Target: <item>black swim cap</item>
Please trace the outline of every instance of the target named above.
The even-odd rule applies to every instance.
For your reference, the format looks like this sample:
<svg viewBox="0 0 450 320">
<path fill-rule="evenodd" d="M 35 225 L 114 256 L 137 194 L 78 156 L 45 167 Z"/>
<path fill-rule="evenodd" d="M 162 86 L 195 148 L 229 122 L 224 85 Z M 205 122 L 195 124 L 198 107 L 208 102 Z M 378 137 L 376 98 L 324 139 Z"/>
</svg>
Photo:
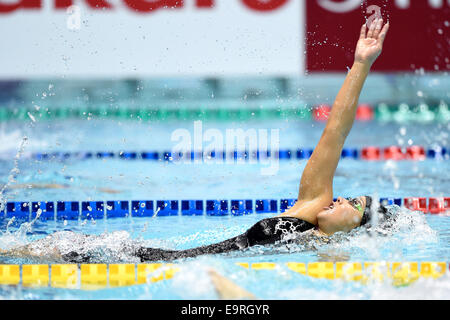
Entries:
<svg viewBox="0 0 450 320">
<path fill-rule="evenodd" d="M 364 212 L 362 217 L 360 226 L 362 226 L 368 223 L 372 218 L 374 212 L 371 208 L 373 202 L 372 197 L 368 196 L 365 196 L 366 200 L 366 204 Z M 381 213 L 384 219 L 385 219 L 389 217 L 387 208 L 380 204 L 379 209 L 378 207 L 377 213 Z"/>
</svg>

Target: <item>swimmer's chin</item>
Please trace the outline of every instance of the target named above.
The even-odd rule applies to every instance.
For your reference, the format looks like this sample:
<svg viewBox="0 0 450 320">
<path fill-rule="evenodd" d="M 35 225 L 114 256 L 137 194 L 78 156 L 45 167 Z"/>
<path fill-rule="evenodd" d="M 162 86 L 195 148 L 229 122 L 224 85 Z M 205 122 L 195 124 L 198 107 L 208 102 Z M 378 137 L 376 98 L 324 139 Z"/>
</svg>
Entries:
<svg viewBox="0 0 450 320">
<path fill-rule="evenodd" d="M 332 235 L 334 233 L 332 232 L 327 232 L 326 229 L 320 227 L 326 225 L 326 223 L 328 216 L 334 212 L 333 207 L 332 209 L 331 205 L 328 207 L 324 207 L 322 211 L 317 214 L 317 226 L 313 231 L 313 233 L 317 236 L 327 237 Z"/>
<path fill-rule="evenodd" d="M 320 225 L 320 222 L 325 222 L 329 215 L 333 213 L 335 211 L 332 208 L 328 207 L 324 207 L 323 210 L 318 213 L 316 217 L 317 217 L 318 224 Z"/>
<path fill-rule="evenodd" d="M 330 221 L 331 216 L 334 212 L 333 208 L 329 207 L 325 207 L 322 211 L 317 214 L 317 235 L 325 236 L 329 236 L 333 235 L 336 231 L 331 228 Z"/>
</svg>

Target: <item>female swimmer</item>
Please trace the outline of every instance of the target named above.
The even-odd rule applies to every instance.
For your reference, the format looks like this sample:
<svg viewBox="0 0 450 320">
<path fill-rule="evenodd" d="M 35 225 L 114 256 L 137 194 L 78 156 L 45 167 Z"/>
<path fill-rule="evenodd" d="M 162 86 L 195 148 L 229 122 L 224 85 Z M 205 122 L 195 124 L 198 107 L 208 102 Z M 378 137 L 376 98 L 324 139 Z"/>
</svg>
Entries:
<svg viewBox="0 0 450 320">
<path fill-rule="evenodd" d="M 186 250 L 168 250 L 140 247 L 131 254 L 143 261 L 173 260 L 180 258 L 193 257 L 204 254 L 211 254 L 228 252 L 242 249 L 257 245 L 273 244 L 283 239 L 285 233 L 313 231 L 321 235 L 327 236 L 340 231 L 346 232 L 368 223 L 374 213 L 371 209 L 372 199 L 366 195 L 351 199 L 338 198 L 333 203 L 333 177 L 340 158 L 344 143 L 353 125 L 360 94 L 371 67 L 382 51 L 383 43 L 389 28 L 389 23 L 384 24 L 382 19 L 375 19 L 368 29 L 365 23 L 361 28 L 359 40 L 356 47 L 354 63 L 345 80 L 334 102 L 327 124 L 319 141 L 302 174 L 297 201 L 294 206 L 277 217 L 264 219 L 258 222 L 243 234 L 219 243 Z M 91 261 L 91 256 L 72 251 L 61 255 L 63 261 L 80 263 Z M 381 213 L 381 218 L 387 217 L 385 207 L 379 207 L 375 211 Z M 23 249 L 14 249 L 15 252 L 29 253 L 33 250 Z"/>
</svg>

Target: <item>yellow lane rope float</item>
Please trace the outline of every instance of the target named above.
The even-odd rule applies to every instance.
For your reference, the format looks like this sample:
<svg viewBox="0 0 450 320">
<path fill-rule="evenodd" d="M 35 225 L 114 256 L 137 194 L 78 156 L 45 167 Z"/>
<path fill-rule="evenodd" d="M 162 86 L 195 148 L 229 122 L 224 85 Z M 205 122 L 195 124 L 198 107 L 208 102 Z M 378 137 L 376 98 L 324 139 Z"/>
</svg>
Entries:
<svg viewBox="0 0 450 320">
<path fill-rule="evenodd" d="M 0 285 L 21 285 L 25 287 L 46 287 L 90 290 L 138 285 L 158 282 L 170 279 L 177 273 L 182 271 L 180 265 L 151 263 L 149 264 L 82 264 L 24 265 L 0 265 Z M 354 281 L 366 284 L 380 281 L 388 281 L 395 286 L 403 286 L 411 284 L 421 278 L 430 279 L 437 279 L 448 275 L 449 265 L 445 262 L 321 262 L 303 263 L 293 262 L 283 263 L 261 262 L 256 263 L 240 262 L 235 264 L 253 272 L 259 272 L 263 270 L 274 272 L 285 269 L 309 277 L 320 279 L 350 281 Z"/>
</svg>

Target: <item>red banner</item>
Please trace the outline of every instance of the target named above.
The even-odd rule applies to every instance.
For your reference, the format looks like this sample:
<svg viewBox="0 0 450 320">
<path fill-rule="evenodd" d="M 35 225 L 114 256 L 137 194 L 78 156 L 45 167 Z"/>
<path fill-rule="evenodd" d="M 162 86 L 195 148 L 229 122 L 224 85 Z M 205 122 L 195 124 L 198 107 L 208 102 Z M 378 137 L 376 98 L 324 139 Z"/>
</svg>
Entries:
<svg viewBox="0 0 450 320">
<path fill-rule="evenodd" d="M 161 9 L 168 9 L 183 8 L 185 4 L 183 0 L 123 0 L 123 1 L 127 7 L 139 13 L 155 12 Z M 7 14 L 19 10 L 39 10 L 43 8 L 43 0 L 17 0 L 17 2 L 11 1 L 4 2 L 0 0 L 0 14 Z M 288 0 L 241 0 L 242 4 L 251 10 L 263 12 L 276 10 L 287 4 Z M 85 0 L 87 6 L 91 9 L 97 10 L 114 9 L 114 6 L 107 0 Z M 74 4 L 75 0 L 54 0 L 54 8 L 59 10 L 62 9 L 66 9 Z M 197 0 L 194 2 L 197 8 L 213 8 L 215 4 L 215 0 Z"/>
<path fill-rule="evenodd" d="M 418 70 L 435 71 L 448 71 L 450 67 L 450 56 L 449 51 L 450 45 L 449 30 L 450 5 L 448 0 L 377 0 L 362 1 L 356 0 L 306 0 L 306 26 L 307 70 L 311 72 L 331 71 L 344 72 L 353 64 L 354 50 L 361 26 L 367 18 L 370 22 L 379 11 L 386 22 L 389 19 L 391 27 L 385 42 L 384 50 L 382 55 L 373 66 L 374 71 L 414 71 Z"/>
</svg>

